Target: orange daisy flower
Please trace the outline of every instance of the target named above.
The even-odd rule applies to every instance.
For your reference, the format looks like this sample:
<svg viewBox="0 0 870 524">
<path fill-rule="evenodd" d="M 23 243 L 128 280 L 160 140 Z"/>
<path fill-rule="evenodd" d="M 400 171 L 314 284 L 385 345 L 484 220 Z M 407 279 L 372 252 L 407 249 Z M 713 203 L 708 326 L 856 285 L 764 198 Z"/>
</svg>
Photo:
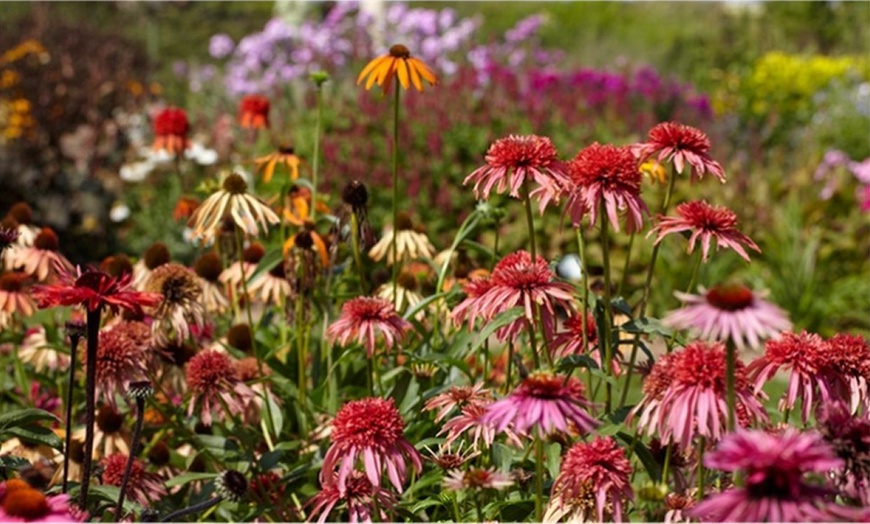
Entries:
<svg viewBox="0 0 870 524">
<path fill-rule="evenodd" d="M 254 162 L 257 166 L 258 171 L 262 171 L 264 176 L 264 182 L 267 183 L 271 180 L 277 165 L 284 164 L 290 174 L 291 180 L 297 180 L 299 177 L 299 168 L 301 161 L 295 154 L 294 149 L 289 146 L 282 146 L 277 151 L 255 159 Z"/>
<path fill-rule="evenodd" d="M 388 93 L 394 77 L 398 77 L 399 82 L 405 90 L 409 90 L 412 83 L 418 91 L 423 92 L 423 79 L 433 86 L 439 83 L 431 69 L 421 60 L 411 56 L 407 47 L 398 43 L 391 47 L 388 53 L 370 61 L 361 72 L 357 80 L 357 85 L 361 84 L 363 80 L 367 78 L 365 89 L 369 90 L 375 84 L 383 88 L 384 93 Z"/>
<path fill-rule="evenodd" d="M 284 219 L 289 223 L 300 228 L 310 221 L 311 200 L 312 196 L 311 191 L 307 188 L 293 185 L 289 190 L 287 195 L 283 212 Z M 317 211 L 321 213 L 329 213 L 330 209 L 322 200 L 318 199 L 316 206 Z"/>
</svg>

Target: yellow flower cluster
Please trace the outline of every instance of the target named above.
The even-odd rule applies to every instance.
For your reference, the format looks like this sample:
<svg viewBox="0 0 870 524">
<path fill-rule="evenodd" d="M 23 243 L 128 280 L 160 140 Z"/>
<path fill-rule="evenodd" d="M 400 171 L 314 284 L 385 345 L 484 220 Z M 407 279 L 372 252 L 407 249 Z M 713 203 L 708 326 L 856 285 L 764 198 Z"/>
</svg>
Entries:
<svg viewBox="0 0 870 524">
<path fill-rule="evenodd" d="M 0 143 L 4 143 L 21 138 L 35 128 L 35 122 L 31 114 L 31 102 L 20 93 L 21 89 L 17 87 L 21 80 L 21 73 L 14 69 L 14 63 L 30 56 L 35 56 L 41 65 L 47 63 L 50 58 L 49 54 L 39 42 L 29 39 L 0 54 Z"/>
<path fill-rule="evenodd" d="M 4 143 L 21 137 L 34 128 L 35 122 L 30 113 L 31 105 L 27 99 L 23 98 L 17 98 L 13 100 L 7 100 L 0 97 L 0 129 L 2 129 L 2 134 L 0 134 L 0 143 Z"/>
</svg>

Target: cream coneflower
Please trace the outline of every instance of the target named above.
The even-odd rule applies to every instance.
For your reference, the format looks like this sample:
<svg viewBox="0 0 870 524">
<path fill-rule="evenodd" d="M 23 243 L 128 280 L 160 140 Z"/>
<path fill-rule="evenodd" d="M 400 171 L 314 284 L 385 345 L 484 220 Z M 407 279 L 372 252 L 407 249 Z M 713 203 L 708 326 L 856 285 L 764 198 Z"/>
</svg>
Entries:
<svg viewBox="0 0 870 524">
<path fill-rule="evenodd" d="M 433 86 L 439 84 L 436 76 L 422 60 L 411 56 L 409 49 L 405 45 L 397 44 L 390 47 L 388 53 L 380 56 L 369 62 L 360 73 L 357 79 L 357 86 L 367 78 L 365 89 L 369 90 L 375 84 L 383 88 L 384 93 L 389 93 L 393 78 L 397 77 L 402 87 L 406 90 L 410 89 L 411 83 L 418 91 L 423 92 L 423 79 Z"/>
<path fill-rule="evenodd" d="M 237 293 L 243 286 L 243 281 L 247 281 L 250 285 L 250 280 L 258 264 L 265 254 L 265 248 L 259 242 L 255 242 L 244 249 L 242 256 L 242 261 L 236 261 L 220 273 L 218 280 L 222 283 L 229 289 L 231 293 Z"/>
<path fill-rule="evenodd" d="M 83 474 L 84 448 L 84 441 L 85 433 L 83 429 L 79 432 L 74 432 L 70 443 L 69 454 L 68 480 L 71 482 L 81 482 Z M 49 483 L 49 486 L 61 485 L 63 481 L 64 468 L 63 467 L 63 455 L 58 453 L 55 461 L 60 466 L 55 471 Z"/>
<path fill-rule="evenodd" d="M 194 264 L 194 270 L 198 278 L 202 291 L 202 302 L 207 313 L 221 313 L 225 311 L 229 308 L 229 302 L 226 295 L 224 285 L 220 282 L 219 278 L 223 271 L 222 263 L 219 255 L 214 252 L 210 252 L 201 256 Z"/>
<path fill-rule="evenodd" d="M 56 275 L 58 270 L 73 271 L 73 266 L 59 251 L 59 238 L 51 228 L 44 227 L 34 240 L 33 246 L 19 249 L 15 252 L 12 262 L 13 267 L 22 268 L 25 273 L 35 277 L 40 282 L 44 282 L 50 277 Z"/>
<path fill-rule="evenodd" d="M 26 317 L 30 316 L 34 313 L 36 306 L 29 294 L 26 291 L 26 286 L 30 278 L 27 274 L 16 272 L 9 272 L 0 275 L 0 311 L 9 314 L 16 314 L 22 317 Z"/>
<path fill-rule="evenodd" d="M 162 294 L 162 299 L 154 312 L 154 322 L 152 326 L 152 332 L 157 342 L 161 345 L 171 339 L 182 341 L 191 336 L 191 322 L 195 327 L 203 328 L 205 321 L 205 312 L 200 299 L 202 291 L 195 273 L 177 263 L 170 263 L 159 267 L 153 271 L 146 285 L 146 289 L 150 292 Z"/>
<path fill-rule="evenodd" d="M 372 248 L 369 252 L 369 256 L 376 261 L 380 261 L 386 257 L 386 264 L 389 266 L 394 264 L 393 255 L 391 251 L 391 245 L 395 235 L 397 245 L 396 256 L 401 259 L 433 258 L 435 250 L 427 236 L 423 233 L 416 230 L 410 217 L 407 213 L 398 213 L 397 227 L 386 230 L 384 235 Z"/>
<path fill-rule="evenodd" d="M 129 454 L 131 445 L 131 437 L 130 433 L 124 425 L 125 417 L 115 409 L 108 405 L 104 405 L 98 412 L 96 418 L 96 425 L 94 433 L 94 446 L 95 454 L 103 456 L 108 456 L 117 452 L 125 454 Z"/>
<path fill-rule="evenodd" d="M 443 481 L 443 485 L 446 489 L 456 491 L 465 489 L 469 489 L 478 491 L 488 489 L 503 489 L 513 484 L 510 475 L 497 471 L 493 468 L 488 469 L 482 468 L 471 468 L 465 471 L 459 470 L 450 471 Z"/>
<path fill-rule="evenodd" d="M 387 283 L 379 287 L 375 294 L 379 297 L 387 300 L 395 304 L 398 312 L 403 313 L 413 308 L 423 300 L 423 298 L 418 291 L 417 279 L 410 272 L 404 271 L 399 274 L 397 281 L 397 286 Z M 415 318 L 422 321 L 427 314 L 422 308 L 416 315 Z"/>
<path fill-rule="evenodd" d="M 191 217 L 187 225 L 193 229 L 193 236 L 205 242 L 212 240 L 216 233 L 221 229 L 224 216 L 229 214 L 235 224 L 246 233 L 252 236 L 258 236 L 261 226 L 264 233 L 268 232 L 269 226 L 280 222 L 278 215 L 262 200 L 247 193 L 247 184 L 241 175 L 233 173 L 224 179 L 221 189 L 207 198 L 196 210 Z"/>
<path fill-rule="evenodd" d="M 132 286 L 139 291 L 143 290 L 147 281 L 150 276 L 152 271 L 158 267 L 171 261 L 171 255 L 166 245 L 161 242 L 156 242 L 148 247 L 143 255 L 133 266 L 133 279 Z"/>
<path fill-rule="evenodd" d="M 292 293 L 291 285 L 285 276 L 284 267 L 284 263 L 279 263 L 269 271 L 263 273 L 249 283 L 249 293 L 254 297 L 265 303 L 280 306 L 284 304 L 288 295 Z"/>
<path fill-rule="evenodd" d="M 31 366 L 39 373 L 48 370 L 54 371 L 67 365 L 70 359 L 67 356 L 57 351 L 48 341 L 44 327 L 40 325 L 27 330 L 23 340 L 16 354 L 18 359 L 22 362 Z"/>
</svg>

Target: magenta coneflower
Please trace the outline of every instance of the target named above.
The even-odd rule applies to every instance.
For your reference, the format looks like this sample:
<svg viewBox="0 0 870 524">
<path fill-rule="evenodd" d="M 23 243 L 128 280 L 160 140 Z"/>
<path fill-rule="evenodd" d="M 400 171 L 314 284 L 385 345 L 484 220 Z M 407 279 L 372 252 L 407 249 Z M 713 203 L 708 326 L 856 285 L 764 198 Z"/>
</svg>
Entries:
<svg viewBox="0 0 870 524">
<path fill-rule="evenodd" d="M 337 484 L 339 493 L 344 494 L 348 488 L 349 479 L 358 461 L 363 463 L 368 480 L 377 488 L 381 486 L 381 477 L 386 472 L 393 487 L 401 494 L 407 474 L 408 464 L 419 473 L 422 469 L 422 457 L 412 444 L 403 437 L 404 422 L 392 399 L 367 398 L 361 400 L 348 402 L 338 411 L 333 422 L 333 430 L 330 438 L 332 443 L 324 458 L 320 479 L 322 485 Z"/>
<path fill-rule="evenodd" d="M 733 284 L 715 286 L 708 291 L 700 287 L 701 294 L 697 295 L 675 292 L 676 297 L 685 303 L 683 308 L 670 312 L 663 320 L 665 325 L 678 329 L 689 329 L 701 338 L 714 341 L 732 341 L 738 349 L 758 348 L 763 340 L 790 328 L 791 324 L 788 319 L 786 313 L 773 304 L 764 300 L 761 295 L 742 285 Z"/>
<path fill-rule="evenodd" d="M 691 180 L 702 178 L 704 174 L 708 172 L 714 175 L 724 184 L 725 176 L 722 166 L 708 155 L 711 145 L 706 134 L 697 128 L 672 122 L 665 122 L 657 125 L 649 131 L 647 142 L 638 144 L 632 147 L 635 154 L 641 162 L 658 153 L 657 159 L 659 162 L 672 161 L 678 173 L 682 173 L 685 165 L 691 166 Z"/>
<path fill-rule="evenodd" d="M 453 386 L 446 391 L 437 395 L 426 402 L 423 410 L 439 410 L 435 419 L 436 423 L 445 418 L 453 409 L 458 408 L 460 409 L 468 405 L 474 404 L 479 405 L 486 405 L 492 401 L 492 396 L 490 391 L 484 387 L 484 383 L 479 383 L 472 386 Z"/>
<path fill-rule="evenodd" d="M 788 332 L 766 342 L 764 355 L 751 363 L 748 369 L 752 376 L 755 392 L 759 392 L 770 378 L 781 369 L 790 371 L 788 386 L 779 403 L 779 410 L 792 409 L 800 397 L 802 404 L 802 421 L 807 422 L 815 406 L 820 402 L 829 399 L 828 386 L 824 375 L 830 362 L 830 352 L 826 342 L 818 335 L 803 331 L 799 334 Z"/>
<path fill-rule="evenodd" d="M 469 296 L 455 308 L 452 314 L 454 322 L 460 323 L 467 319 L 471 330 L 476 319 L 480 317 L 487 321 L 499 314 L 516 306 L 523 306 L 524 316 L 499 329 L 496 334 L 500 340 L 508 339 L 514 342 L 527 323 L 537 323 L 534 304 L 538 304 L 545 334 L 549 336 L 555 330 L 556 308 L 560 307 L 570 312 L 574 310 L 573 299 L 573 289 L 569 284 L 556 281 L 554 273 L 543 258 L 538 256 L 534 262 L 527 251 L 521 250 L 505 256 L 495 267 L 488 282 L 476 280 L 465 286 Z"/>
<path fill-rule="evenodd" d="M 823 437 L 834 449 L 836 453 L 845 463 L 845 467 L 839 479 L 841 485 L 856 484 L 855 480 L 861 479 L 866 488 L 870 478 L 870 413 L 852 414 L 847 403 L 839 400 L 823 404 L 816 413 L 819 431 Z M 864 504 L 870 505 L 870 489 L 865 489 L 863 493 L 858 494 L 855 498 L 861 499 Z"/>
<path fill-rule="evenodd" d="M 532 135 L 524 136 L 512 135 L 498 140 L 491 145 L 486 155 L 486 165 L 479 168 L 466 177 L 463 184 L 475 181 L 474 192 L 476 199 L 488 199 L 494 187 L 499 194 L 504 193 L 507 188 L 511 197 L 521 198 L 520 190 L 527 180 L 538 185 L 527 196 L 538 199 L 541 214 L 551 200 L 557 201 L 570 183 L 563 163 L 558 160 L 557 150 L 549 138 Z"/>
<path fill-rule="evenodd" d="M 384 344 L 388 350 L 393 348 L 400 342 L 412 325 L 396 313 L 392 303 L 384 299 L 371 297 L 357 297 L 346 302 L 342 307 L 342 315 L 326 330 L 327 337 L 333 342 L 338 341 L 342 346 L 346 346 L 349 340 L 354 339 L 365 347 L 369 357 L 373 356 L 377 345 L 378 333 L 384 340 Z"/>
<path fill-rule="evenodd" d="M 96 367 L 96 395 L 114 408 L 117 406 L 115 397 L 117 393 L 124 394 L 128 383 L 132 381 L 145 380 L 147 376 L 148 351 L 150 347 L 150 328 L 141 322 L 134 322 L 122 321 L 110 328 L 100 332 L 97 350 Z M 83 365 L 87 365 L 87 352 L 83 352 Z"/>
<path fill-rule="evenodd" d="M 494 467 L 489 469 L 483 468 L 472 468 L 464 471 L 460 470 L 453 470 L 449 472 L 442 482 L 445 489 L 456 491 L 467 489 L 476 490 L 478 491 L 488 489 L 503 489 L 513 484 L 510 475 L 496 471 Z"/>
<path fill-rule="evenodd" d="M 835 504 L 829 500 L 834 491 L 825 487 L 808 483 L 805 478 L 806 473 L 816 473 L 823 477 L 842 466 L 844 462 L 835 456 L 833 449 L 816 434 L 799 432 L 790 427 L 779 434 L 772 434 L 759 431 L 740 431 L 726 436 L 715 450 L 705 454 L 704 463 L 707 467 L 732 472 L 740 470 L 745 472 L 744 485 L 710 496 L 686 512 L 692 517 L 714 522 L 805 522 L 853 520 L 857 512 Z"/>
<path fill-rule="evenodd" d="M 81 521 L 71 513 L 68 494 L 47 496 L 32 487 L 25 481 L 18 479 L 11 479 L 0 483 L 0 521 L 9 523 L 24 522 L 51 523 L 51 522 L 62 523 Z"/>
<path fill-rule="evenodd" d="M 591 432 L 599 423 L 585 410 L 592 405 L 583 395 L 583 385 L 574 377 L 565 378 L 548 372 L 536 372 L 531 374 L 507 397 L 488 406 L 483 422 L 492 425 L 500 432 L 509 427 L 520 435 L 529 436 L 535 428 L 539 436 L 543 437 L 556 431 L 566 435 L 569 431 L 569 424 L 582 434 Z"/>
<path fill-rule="evenodd" d="M 353 471 L 346 480 L 344 490 L 340 490 L 335 479 L 327 483 L 323 483 L 322 490 L 309 501 L 305 506 L 312 506 L 309 517 L 309 522 L 316 518 L 318 523 L 326 522 L 330 514 L 340 502 L 344 502 L 348 513 L 347 521 L 353 523 L 372 522 L 372 517 L 377 510 L 380 521 L 385 522 L 390 520 L 385 510 L 391 510 L 399 502 L 394 494 L 379 486 L 374 486 L 364 473 L 357 471 Z M 341 521 L 345 519 L 335 519 Z"/>
<path fill-rule="evenodd" d="M 732 249 L 749 263 L 750 259 L 743 245 L 760 253 L 760 248 L 747 236 L 737 229 L 737 218 L 735 213 L 726 207 L 715 207 L 702 200 L 683 203 L 676 206 L 677 217 L 661 217 L 658 224 L 649 232 L 647 236 L 659 232 L 654 244 L 658 244 L 667 234 L 690 231 L 691 235 L 688 240 L 688 248 L 687 253 L 692 254 L 699 239 L 701 243 L 702 258 L 706 263 L 712 239 L 716 240 L 717 250 L 724 247 Z"/>
<path fill-rule="evenodd" d="M 829 389 L 831 395 L 847 401 L 853 413 L 860 408 L 866 413 L 870 413 L 870 344 L 860 335 L 838 334 L 828 340 L 829 350 L 829 360 L 827 378 L 830 382 Z"/>
<path fill-rule="evenodd" d="M 637 428 L 651 436 L 657 434 L 663 442 L 673 442 L 685 449 L 690 447 L 695 436 L 704 436 L 710 441 L 718 441 L 725 434 L 728 411 L 726 400 L 726 351 L 722 343 L 708 343 L 696 341 L 681 349 L 659 359 L 643 385 L 644 397 L 629 417 L 641 413 Z M 752 393 L 744 364 L 737 359 L 735 371 L 735 386 L 737 422 L 744 426 L 755 420 L 768 420 L 763 407 Z"/>
<path fill-rule="evenodd" d="M 471 442 L 472 449 L 478 450 L 489 449 L 495 440 L 497 432 L 492 423 L 484 422 L 484 418 L 487 414 L 488 407 L 493 402 L 488 402 L 484 404 L 468 404 L 461 408 L 460 413 L 446 422 L 438 433 L 439 436 L 446 434 L 445 445 L 449 445 L 466 434 L 466 439 Z M 509 441 L 518 447 L 522 446 L 522 443 L 516 434 L 510 427 L 506 427 L 503 431 Z"/>
<path fill-rule="evenodd" d="M 142 505 L 148 505 L 159 500 L 168 494 L 160 478 L 156 475 L 146 472 L 144 462 L 134 457 L 130 477 L 127 486 L 127 493 L 130 499 Z M 103 468 L 102 479 L 103 485 L 120 486 L 123 478 L 128 456 L 121 453 L 115 453 L 104 458 L 101 462 Z"/>
<path fill-rule="evenodd" d="M 21 267 L 25 273 L 36 278 L 39 282 L 43 282 L 52 277 L 57 275 L 58 271 L 72 271 L 72 265 L 59 251 L 59 238 L 51 228 L 44 227 L 36 237 L 32 246 L 18 249 L 14 251 L 11 265 L 16 268 Z"/>
<path fill-rule="evenodd" d="M 551 498 L 543 522 L 556 522 L 570 514 L 570 521 L 600 521 L 610 520 L 620 523 L 623 519 L 622 511 L 624 502 L 633 498 L 631 479 L 632 468 L 623 450 L 612 437 L 599 437 L 589 442 L 580 442 L 572 446 L 562 461 L 560 472 L 553 485 Z M 597 516 L 590 513 L 593 508 L 597 510 Z"/>
<path fill-rule="evenodd" d="M 185 366 L 187 384 L 191 397 L 189 401 L 188 415 L 193 415 L 198 410 L 201 421 L 207 426 L 211 426 L 214 412 L 221 421 L 230 414 L 238 414 L 242 412 L 249 401 L 255 394 L 245 383 L 241 381 L 236 367 L 228 355 L 213 350 L 196 353 Z"/>
<path fill-rule="evenodd" d="M 26 289 L 30 278 L 27 274 L 16 272 L 8 272 L 0 275 L 0 313 L 10 314 L 16 314 L 24 317 L 31 316 L 36 308 L 36 306 Z"/>
<path fill-rule="evenodd" d="M 571 217 L 574 226 L 579 227 L 585 214 L 589 213 L 590 224 L 594 224 L 602 204 L 615 231 L 620 231 L 618 216 L 619 210 L 627 210 L 626 219 L 628 232 L 641 230 L 643 224 L 643 214 L 649 214 L 648 208 L 640 195 L 642 178 L 637 161 L 629 148 L 595 143 L 581 151 L 569 164 L 569 172 L 573 185 L 567 204 L 566 211 Z"/>
</svg>

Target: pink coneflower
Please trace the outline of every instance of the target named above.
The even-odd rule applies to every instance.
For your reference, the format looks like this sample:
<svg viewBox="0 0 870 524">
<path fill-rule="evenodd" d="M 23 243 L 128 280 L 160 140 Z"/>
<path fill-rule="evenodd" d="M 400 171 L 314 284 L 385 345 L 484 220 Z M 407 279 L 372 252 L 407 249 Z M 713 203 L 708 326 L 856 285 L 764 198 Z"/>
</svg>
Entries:
<svg viewBox="0 0 870 524">
<path fill-rule="evenodd" d="M 726 207 L 715 207 L 702 200 L 683 203 L 676 206 L 677 217 L 661 217 L 658 224 L 649 232 L 647 236 L 659 232 L 654 244 L 658 244 L 667 234 L 691 231 L 691 235 L 688 240 L 688 248 L 687 253 L 692 254 L 699 239 L 701 243 L 703 261 L 707 261 L 711 241 L 715 238 L 717 245 L 717 250 L 724 247 L 732 249 L 749 263 L 750 259 L 743 245 L 760 253 L 760 248 L 747 236 L 737 229 L 737 219 L 736 214 Z"/>
<path fill-rule="evenodd" d="M 702 178 L 704 174 L 708 172 L 716 176 L 722 183 L 726 182 L 724 171 L 721 165 L 710 158 L 709 153 L 711 145 L 709 139 L 706 134 L 697 128 L 672 122 L 665 122 L 657 125 L 649 131 L 647 142 L 638 144 L 632 147 L 635 154 L 641 162 L 658 153 L 657 159 L 659 162 L 672 161 L 678 173 L 682 173 L 685 165 L 691 166 L 691 180 Z"/>
<path fill-rule="evenodd" d="M 338 411 L 333 422 L 333 430 L 330 438 L 332 443 L 324 458 L 320 479 L 322 485 L 337 484 L 339 493 L 346 493 L 351 475 L 358 461 L 363 462 L 367 479 L 378 489 L 381 485 L 381 478 L 386 471 L 391 483 L 398 492 L 402 493 L 409 462 L 412 468 L 418 472 L 422 471 L 422 457 L 412 444 L 403 437 L 404 422 L 392 399 L 367 398 L 361 400 L 348 402 Z"/>
<path fill-rule="evenodd" d="M 726 431 L 727 410 L 726 397 L 726 350 L 721 343 L 708 343 L 697 341 L 658 360 L 644 383 L 644 397 L 631 414 L 630 418 L 640 412 L 638 428 L 650 435 L 657 434 L 662 442 L 673 442 L 685 449 L 690 447 L 695 436 L 704 436 L 710 441 L 718 441 Z M 751 391 L 744 364 L 737 359 L 735 369 L 735 387 L 737 422 L 744 426 L 755 420 L 768 420 L 763 408 Z"/>
<path fill-rule="evenodd" d="M 867 484 L 870 480 L 870 413 L 864 413 L 860 415 L 853 415 L 847 403 L 840 401 L 835 401 L 821 405 L 817 413 L 817 418 L 819 431 L 823 437 L 833 448 L 838 456 L 844 461 L 845 467 L 840 476 L 839 481 L 840 485 L 856 484 L 855 480 L 860 479 L 866 487 L 870 488 Z M 863 504 L 870 504 L 870 489 L 866 489 L 855 498 L 865 499 Z"/>
<path fill-rule="evenodd" d="M 818 335 L 803 331 L 799 334 L 788 332 L 766 342 L 764 355 L 753 362 L 748 369 L 752 376 L 755 392 L 759 392 L 765 384 L 774 374 L 782 369 L 790 370 L 789 382 L 785 393 L 781 398 L 779 404 L 780 410 L 793 408 L 798 398 L 802 400 L 802 420 L 806 422 L 816 404 L 829 398 L 828 387 L 824 374 L 829 364 L 829 349 L 825 341 Z"/>
<path fill-rule="evenodd" d="M 459 470 L 450 471 L 443 481 L 444 488 L 455 491 L 469 489 L 478 491 L 488 489 L 494 489 L 499 490 L 514 485 L 510 475 L 496 471 L 494 467 L 489 469 L 483 468 L 471 468 L 465 471 Z"/>
<path fill-rule="evenodd" d="M 33 289 L 32 295 L 37 301 L 40 308 L 80 305 L 91 311 L 106 308 L 116 314 L 121 310 L 129 311 L 138 317 L 143 316 L 143 307 L 154 307 L 161 301 L 162 295 L 135 291 L 130 288 L 131 277 L 128 273 L 116 278 L 100 271 L 88 270 L 83 273 L 78 267 L 75 273 L 61 273 L 61 282 L 56 284 L 37 286 Z"/>
<path fill-rule="evenodd" d="M 115 398 L 116 393 L 125 394 L 127 383 L 147 378 L 147 357 L 150 346 L 150 328 L 141 322 L 121 321 L 109 329 L 100 332 L 96 363 L 96 392 L 98 398 L 102 397 L 106 403 L 113 407 L 117 406 Z M 87 352 L 83 352 L 82 364 L 87 365 Z"/>
<path fill-rule="evenodd" d="M 673 492 L 665 496 L 664 500 L 666 511 L 663 523 L 668 524 L 680 522 L 689 522 L 689 517 L 685 513 L 695 505 L 695 497 L 693 493 L 689 493 L 681 494 Z"/>
<path fill-rule="evenodd" d="M 861 407 L 865 413 L 870 413 L 870 344 L 860 335 L 837 334 L 828 341 L 829 351 L 829 360 L 827 376 L 829 383 L 829 390 L 832 396 L 838 397 L 848 402 L 852 412 L 857 411 Z"/>
<path fill-rule="evenodd" d="M 592 404 L 584 398 L 582 384 L 574 377 L 565 378 L 548 372 L 536 372 L 529 375 L 509 396 L 488 406 L 483 422 L 492 425 L 500 432 L 509 427 L 520 435 L 529 436 L 534 428 L 542 438 L 555 431 L 565 434 L 569 432 L 569 423 L 582 434 L 591 432 L 599 423 L 585 410 Z"/>
<path fill-rule="evenodd" d="M 566 173 L 564 164 L 558 160 L 558 153 L 550 138 L 533 135 L 521 136 L 512 135 L 498 140 L 491 145 L 485 157 L 487 164 L 479 168 L 466 177 L 463 184 L 475 181 L 474 192 L 476 199 L 488 199 L 494 187 L 497 193 L 502 194 L 507 189 L 513 198 L 521 198 L 520 189 L 527 181 L 534 182 L 538 186 L 527 196 L 538 199 L 539 210 L 541 214 L 551 200 L 558 201 L 570 181 Z"/>
<path fill-rule="evenodd" d="M 35 304 L 30 296 L 31 295 L 25 291 L 30 278 L 27 274 L 15 272 L 10 272 L 0 275 L 0 312 L 8 314 L 16 314 L 24 317 L 31 316 L 36 308 Z"/>
<path fill-rule="evenodd" d="M 685 303 L 683 308 L 668 313 L 663 320 L 665 325 L 678 329 L 689 329 L 701 338 L 714 341 L 732 341 L 738 349 L 758 348 L 763 340 L 790 328 L 791 324 L 788 319 L 786 313 L 773 304 L 764 300 L 761 295 L 742 285 L 735 284 L 715 286 L 708 291 L 700 287 L 701 294 L 697 295 L 675 292 L 675 296 Z"/>
<path fill-rule="evenodd" d="M 249 400 L 256 394 L 245 383 L 241 381 L 236 367 L 228 355 L 214 350 L 199 352 L 185 365 L 186 379 L 190 395 L 188 411 L 189 416 L 198 411 L 201 421 L 207 426 L 212 425 L 213 413 L 222 420 L 228 416 L 242 413 Z"/>
<path fill-rule="evenodd" d="M 452 314 L 454 322 L 460 323 L 467 319 L 470 330 L 479 316 L 487 322 L 497 315 L 515 306 L 523 306 L 524 316 L 499 329 L 496 334 L 499 339 L 515 341 L 527 323 L 537 323 L 534 304 L 538 304 L 545 335 L 549 337 L 555 329 L 556 308 L 560 307 L 570 312 L 574 310 L 573 299 L 573 289 L 568 283 L 555 281 L 555 276 L 545 260 L 539 255 L 533 263 L 530 253 L 522 250 L 506 256 L 496 265 L 488 282 L 480 280 L 473 281 L 466 286 L 469 296 L 455 308 Z"/>
<path fill-rule="evenodd" d="M 138 458 L 133 459 L 130 476 L 127 486 L 127 494 L 130 499 L 142 505 L 147 505 L 160 500 L 168 494 L 161 479 L 156 475 L 146 472 L 144 463 Z M 120 486 L 123 478 L 128 456 L 121 453 L 115 453 L 102 459 L 101 463 L 103 467 L 102 480 L 103 485 Z"/>
<path fill-rule="evenodd" d="M 570 521 L 600 521 L 611 520 L 620 523 L 623 519 L 622 511 L 624 502 L 633 498 L 631 479 L 632 468 L 623 450 L 612 437 L 599 437 L 589 442 L 580 442 L 572 446 L 562 461 L 560 472 L 553 485 L 551 498 L 544 518 L 544 522 L 556 522 L 570 514 Z M 597 511 L 597 517 L 590 512 L 594 507 Z"/>
<path fill-rule="evenodd" d="M 165 150 L 172 154 L 177 154 L 182 152 L 189 147 L 188 135 L 190 130 L 190 127 L 186 113 L 183 109 L 175 108 L 170 107 L 162 110 L 154 117 L 153 128 L 155 139 L 152 149 L 157 150 Z"/>
<path fill-rule="evenodd" d="M 36 237 L 31 247 L 24 247 L 15 251 L 11 263 L 13 267 L 22 268 L 24 272 L 36 278 L 40 283 L 56 275 L 58 271 L 72 271 L 72 265 L 59 251 L 59 238 L 51 228 L 44 227 Z"/>
<path fill-rule="evenodd" d="M 33 488 L 23 480 L 17 479 L 10 479 L 0 484 L 0 521 L 9 523 L 22 522 L 51 522 L 64 523 L 81 521 L 71 513 L 68 494 L 48 496 Z"/>
<path fill-rule="evenodd" d="M 449 445 L 464 435 L 471 444 L 472 448 L 476 450 L 489 449 L 497 436 L 497 431 L 492 424 L 484 421 L 488 411 L 487 407 L 493 403 L 489 402 L 485 404 L 469 404 L 462 407 L 459 414 L 446 422 L 438 433 L 439 436 L 446 434 L 445 445 Z M 518 447 L 522 446 L 522 443 L 516 434 L 510 427 L 506 427 L 503 431 L 509 441 Z"/>
<path fill-rule="evenodd" d="M 324 483 L 321 491 L 305 505 L 311 507 L 308 523 L 317 518 L 318 523 L 326 522 L 330 514 L 340 503 L 344 502 L 348 514 L 347 521 L 352 523 L 367 522 L 372 522 L 372 516 L 377 510 L 380 521 L 385 522 L 390 520 L 386 510 L 391 510 L 399 502 L 394 494 L 379 486 L 374 486 L 364 473 L 357 471 L 353 471 L 346 481 L 344 490 L 340 490 L 335 479 L 328 483 Z"/>
<path fill-rule="evenodd" d="M 590 224 L 594 224 L 603 204 L 610 222 L 616 231 L 620 231 L 618 216 L 619 210 L 627 210 L 626 219 L 628 232 L 641 230 L 643 223 L 643 213 L 649 214 L 648 208 L 640 196 L 642 177 L 636 160 L 629 148 L 595 143 L 581 151 L 569 164 L 569 172 L 573 185 L 567 204 L 566 211 L 571 217 L 574 227 L 579 227 L 585 214 L 589 213 Z"/>
<path fill-rule="evenodd" d="M 490 391 L 484 387 L 484 383 L 479 383 L 472 386 L 454 386 L 450 388 L 445 392 L 437 395 L 426 402 L 423 410 L 439 410 L 435 418 L 435 422 L 437 423 L 446 417 L 453 409 L 457 408 L 461 409 L 467 405 L 486 405 L 492 401 L 492 396 Z"/>
<path fill-rule="evenodd" d="M 853 520 L 855 512 L 829 501 L 833 491 L 825 487 L 808 483 L 804 477 L 808 472 L 825 476 L 835 469 L 842 467 L 843 463 L 817 434 L 800 432 L 788 427 L 780 435 L 757 431 L 740 431 L 726 436 L 715 450 L 705 454 L 704 463 L 707 467 L 732 472 L 740 470 L 745 472 L 743 487 L 729 489 L 705 499 L 687 512 L 692 517 L 714 522 L 805 522 Z"/>
<path fill-rule="evenodd" d="M 152 331 L 158 344 L 164 344 L 170 340 L 181 342 L 191 337 L 192 327 L 202 328 L 205 323 L 205 311 L 200 299 L 202 292 L 199 282 L 194 272 L 177 263 L 167 263 L 155 269 L 151 274 L 145 286 L 147 291 L 162 295 L 162 299 L 154 311 L 154 321 L 152 325 Z"/>
<path fill-rule="evenodd" d="M 341 316 L 327 328 L 327 336 L 333 343 L 337 341 L 343 346 L 347 345 L 349 340 L 354 339 L 365 347 L 369 357 L 373 357 L 377 344 L 378 333 L 383 337 L 385 347 L 389 350 L 393 348 L 401 341 L 405 334 L 411 327 L 410 323 L 398 316 L 392 304 L 388 301 L 380 298 L 366 297 L 357 297 L 344 303 Z"/>
<path fill-rule="evenodd" d="M 594 317 L 591 312 L 587 312 L 585 327 L 582 319 L 582 315 L 578 313 L 568 318 L 562 325 L 569 330 L 556 333 L 548 346 L 553 353 L 554 359 L 565 358 L 576 355 L 590 354 L 592 359 L 597 363 L 599 367 L 603 367 L 601 356 L 598 346 L 597 326 Z M 612 361 L 612 368 L 615 376 L 619 376 L 621 372 L 620 359 L 615 355 Z M 586 346 L 583 345 L 583 332 L 584 328 L 586 332 Z"/>
</svg>

